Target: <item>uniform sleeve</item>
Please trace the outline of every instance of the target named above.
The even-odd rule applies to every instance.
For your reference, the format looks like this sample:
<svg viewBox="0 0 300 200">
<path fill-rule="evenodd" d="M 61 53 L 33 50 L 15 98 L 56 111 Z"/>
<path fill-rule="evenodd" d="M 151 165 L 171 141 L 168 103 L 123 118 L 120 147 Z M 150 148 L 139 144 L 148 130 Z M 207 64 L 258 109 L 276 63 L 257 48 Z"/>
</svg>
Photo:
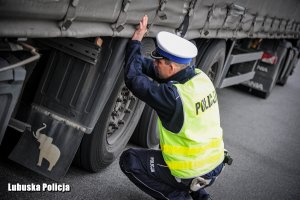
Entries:
<svg viewBox="0 0 300 200">
<path fill-rule="evenodd" d="M 158 84 L 150 80 L 148 76 L 156 78 L 153 63 L 150 59 L 145 59 L 141 54 L 141 43 L 138 41 L 130 41 L 127 47 L 125 59 L 125 70 L 124 68 L 125 77 L 124 77 L 126 85 L 133 94 L 153 108 L 157 113 L 161 120 L 167 122 L 171 120 L 171 118 L 175 111 L 176 105 L 176 98 L 174 94 L 174 89 L 172 85 L 166 84 Z"/>
<path fill-rule="evenodd" d="M 144 57 L 141 52 L 141 42 L 136 40 L 131 40 L 128 45 L 127 48 L 125 58 L 125 62 L 128 63 L 132 63 L 137 61 L 141 63 L 142 73 L 146 74 L 146 75 L 154 80 L 155 80 L 159 81 L 158 77 L 157 77 L 152 59 Z"/>
</svg>

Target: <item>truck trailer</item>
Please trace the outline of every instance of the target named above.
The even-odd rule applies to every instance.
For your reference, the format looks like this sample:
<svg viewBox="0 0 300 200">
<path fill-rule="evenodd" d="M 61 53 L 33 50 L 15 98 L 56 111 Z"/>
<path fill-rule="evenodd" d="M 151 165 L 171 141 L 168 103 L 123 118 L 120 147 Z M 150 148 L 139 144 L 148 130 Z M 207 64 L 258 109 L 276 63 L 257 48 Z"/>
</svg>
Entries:
<svg viewBox="0 0 300 200">
<path fill-rule="evenodd" d="M 296 0 L 84 0 L 0 0 L 0 140 L 1 146 L 9 145 L 6 139 L 14 135 L 20 135 L 16 144 L 10 146 L 9 158 L 22 165 L 49 178 L 58 179 L 65 175 L 70 165 L 74 163 L 91 172 L 97 172 L 111 164 L 123 150 L 129 141 L 148 148 L 158 148 L 159 138 L 157 132 L 157 116 L 153 110 L 138 99 L 125 87 L 123 74 L 124 58 L 126 46 L 141 18 L 147 13 L 149 20 L 147 37 L 142 40 L 143 55 L 147 57 L 156 46 L 155 35 L 162 30 L 174 33 L 193 42 L 198 47 L 198 56 L 190 63 L 205 72 L 213 82 L 216 88 L 235 86 L 266 99 L 276 84 L 285 85 L 292 74 L 299 58 L 300 42 L 300 1 Z"/>
</svg>

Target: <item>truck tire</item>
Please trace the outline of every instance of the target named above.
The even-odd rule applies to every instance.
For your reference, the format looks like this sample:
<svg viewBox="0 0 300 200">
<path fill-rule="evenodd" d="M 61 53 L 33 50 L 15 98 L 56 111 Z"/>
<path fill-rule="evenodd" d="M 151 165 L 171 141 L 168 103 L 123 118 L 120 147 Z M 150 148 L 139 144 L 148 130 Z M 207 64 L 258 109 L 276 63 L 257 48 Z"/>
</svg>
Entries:
<svg viewBox="0 0 300 200">
<path fill-rule="evenodd" d="M 267 99 L 270 95 L 278 80 L 278 78 L 280 74 L 280 70 L 284 67 L 285 63 L 287 57 L 288 49 L 291 45 L 291 43 L 283 40 L 284 41 L 280 41 L 279 46 L 276 51 L 278 56 L 278 60 L 276 65 L 274 66 L 275 70 L 275 71 L 272 77 L 272 82 L 270 88 L 266 91 L 262 92 L 261 98 L 262 97 L 265 99 Z"/>
<path fill-rule="evenodd" d="M 278 78 L 277 83 L 278 85 L 283 86 L 286 84 L 289 77 L 290 76 L 295 64 L 295 60 L 297 59 L 298 53 L 296 49 L 294 48 L 290 48 L 286 56 L 285 64 L 287 69 L 285 71 L 283 66 L 280 73 L 280 74 Z M 292 44 L 291 45 L 292 47 Z"/>
<path fill-rule="evenodd" d="M 131 138 L 131 142 L 145 148 L 158 149 L 159 143 L 159 134 L 158 130 L 157 121 L 158 117 L 156 113 L 150 106 L 146 105 L 142 114 L 141 118 L 137 127 L 132 137 Z"/>
<path fill-rule="evenodd" d="M 123 150 L 128 142 L 133 132 L 142 113 L 144 103 L 133 96 L 131 92 L 126 87 L 124 83 L 124 78 L 123 71 L 121 71 L 113 91 L 109 99 L 106 104 L 104 109 L 92 133 L 84 135 L 79 152 L 80 162 L 80 166 L 87 170 L 94 172 L 97 172 L 111 164 L 119 155 Z"/>
<path fill-rule="evenodd" d="M 197 42 L 198 54 L 196 63 L 196 67 L 200 69 L 205 73 L 206 73 L 211 80 L 214 84 L 216 86 L 218 79 L 221 74 L 224 63 L 226 50 L 226 44 L 225 40 L 198 40 Z"/>
</svg>

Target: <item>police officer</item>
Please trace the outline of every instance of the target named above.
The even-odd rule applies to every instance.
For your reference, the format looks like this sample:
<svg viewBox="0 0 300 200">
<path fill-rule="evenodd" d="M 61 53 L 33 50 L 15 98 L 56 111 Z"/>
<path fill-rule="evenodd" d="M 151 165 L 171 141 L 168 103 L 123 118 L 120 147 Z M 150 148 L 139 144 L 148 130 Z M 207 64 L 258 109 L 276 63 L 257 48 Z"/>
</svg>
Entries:
<svg viewBox="0 0 300 200">
<path fill-rule="evenodd" d="M 221 171 L 224 165 L 224 146 L 216 93 L 213 85 L 209 78 L 201 71 L 189 65 L 192 60 L 197 54 L 197 49 L 194 44 L 174 34 L 160 31 L 156 37 L 158 47 L 150 54 L 154 60 L 143 57 L 141 53 L 141 41 L 147 31 L 148 16 L 144 16 L 127 47 L 125 59 L 125 83 L 135 96 L 144 101 L 156 111 L 159 117 L 158 124 L 160 135 L 160 144 L 161 150 L 151 150 L 132 148 L 124 151 L 120 158 L 120 168 L 128 178 L 143 191 L 157 199 L 206 199 L 210 197 L 204 188 L 212 184 Z M 157 83 L 151 81 L 148 77 L 155 79 Z"/>
</svg>

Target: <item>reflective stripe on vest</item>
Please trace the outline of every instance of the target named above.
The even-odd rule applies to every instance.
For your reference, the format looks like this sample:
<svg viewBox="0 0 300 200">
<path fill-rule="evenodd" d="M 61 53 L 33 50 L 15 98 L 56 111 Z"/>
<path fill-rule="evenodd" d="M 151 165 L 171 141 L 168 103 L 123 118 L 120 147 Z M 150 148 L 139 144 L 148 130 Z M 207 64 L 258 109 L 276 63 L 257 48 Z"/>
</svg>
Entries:
<svg viewBox="0 0 300 200">
<path fill-rule="evenodd" d="M 224 153 L 223 134 L 220 125 L 220 119 L 218 106 L 216 92 L 212 83 L 206 74 L 197 70 L 198 74 L 184 84 L 173 84 L 176 86 L 182 102 L 184 114 L 184 123 L 179 133 L 173 133 L 164 128 L 160 120 L 158 120 L 160 135 L 160 143 L 164 159 L 170 169 L 173 176 L 180 178 L 190 178 L 203 175 L 209 172 L 219 165 L 224 160 Z"/>
</svg>

